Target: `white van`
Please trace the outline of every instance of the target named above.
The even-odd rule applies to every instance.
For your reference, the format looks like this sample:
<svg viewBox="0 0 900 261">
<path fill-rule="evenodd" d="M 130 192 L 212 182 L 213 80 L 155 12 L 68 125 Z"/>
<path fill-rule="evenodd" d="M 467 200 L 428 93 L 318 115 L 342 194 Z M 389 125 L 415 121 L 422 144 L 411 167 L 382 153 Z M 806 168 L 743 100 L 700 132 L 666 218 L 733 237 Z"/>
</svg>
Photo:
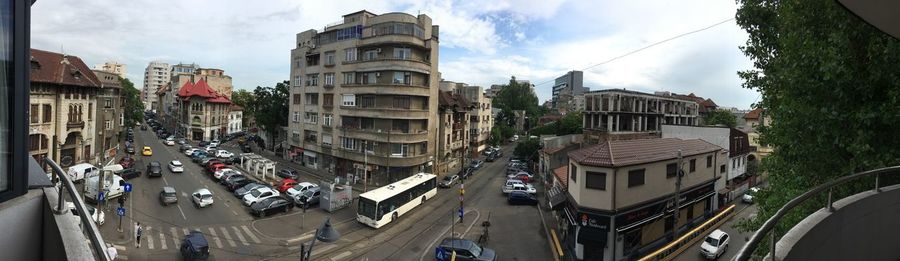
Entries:
<svg viewBox="0 0 900 261">
<path fill-rule="evenodd" d="M 116 175 L 111 171 L 105 173 L 104 186 L 104 191 L 106 191 L 106 200 L 118 197 L 124 195 L 124 185 L 125 181 L 120 176 Z M 98 181 L 101 175 L 95 175 L 85 179 L 85 198 L 94 202 L 97 198 L 98 186 Z"/>
<path fill-rule="evenodd" d="M 86 177 L 99 174 L 99 169 L 93 165 L 88 163 L 81 163 L 73 166 L 69 167 L 68 171 L 68 175 L 73 182 L 81 181 Z"/>
<path fill-rule="evenodd" d="M 123 170 L 124 168 L 122 165 L 118 164 L 113 164 L 106 166 L 101 170 L 108 170 L 113 172 L 117 172 Z"/>
</svg>

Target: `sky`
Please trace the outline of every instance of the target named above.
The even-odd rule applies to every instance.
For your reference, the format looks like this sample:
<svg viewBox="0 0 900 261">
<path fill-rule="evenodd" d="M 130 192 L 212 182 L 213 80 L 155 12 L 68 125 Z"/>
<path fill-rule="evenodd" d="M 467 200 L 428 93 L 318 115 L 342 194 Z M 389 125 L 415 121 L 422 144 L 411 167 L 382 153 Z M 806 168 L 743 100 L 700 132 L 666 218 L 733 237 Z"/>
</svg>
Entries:
<svg viewBox="0 0 900 261">
<path fill-rule="evenodd" d="M 594 90 L 617 88 L 647 92 L 664 91 L 684 94 L 691 93 L 714 100 L 720 106 L 747 109 L 760 98 L 758 92 L 743 88 L 736 72 L 752 68 L 752 63 L 738 48 L 746 43 L 747 34 L 731 20 L 711 28 L 671 40 L 609 62 L 604 62 L 661 41 L 733 18 L 737 7 L 734 1 L 659 0 L 635 1 L 500 0 L 480 1 L 399 0 L 395 1 L 290 1 L 286 0 L 258 1 L 157 1 L 39 0 L 32 7 L 32 47 L 79 56 L 91 67 L 109 60 L 127 64 L 129 77 L 139 89 L 143 84 L 143 72 L 149 62 L 159 60 L 173 64 L 181 62 L 222 69 L 233 78 L 235 89 L 252 89 L 258 86 L 271 86 L 290 77 L 290 51 L 295 45 L 296 34 L 309 29 L 321 30 L 325 25 L 340 21 L 343 15 L 363 10 L 378 14 L 393 12 L 428 15 L 440 29 L 439 71 L 445 80 L 486 87 L 507 83 L 511 76 L 534 83 L 540 101 L 550 100 L 553 79 L 573 70 L 584 70 L 584 85 Z"/>
</svg>

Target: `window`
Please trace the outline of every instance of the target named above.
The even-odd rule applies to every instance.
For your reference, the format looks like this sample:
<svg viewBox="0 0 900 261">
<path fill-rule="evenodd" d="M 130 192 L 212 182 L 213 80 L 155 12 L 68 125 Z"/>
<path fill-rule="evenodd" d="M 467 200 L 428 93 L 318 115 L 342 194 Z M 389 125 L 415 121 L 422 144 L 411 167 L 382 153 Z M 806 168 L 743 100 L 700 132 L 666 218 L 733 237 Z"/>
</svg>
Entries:
<svg viewBox="0 0 900 261">
<path fill-rule="evenodd" d="M 343 73 L 343 84 L 355 84 L 355 74 L 353 73 Z"/>
<path fill-rule="evenodd" d="M 293 58 L 294 62 L 294 64 L 295 68 L 299 68 L 302 67 L 301 58 L 298 56 Z"/>
<path fill-rule="evenodd" d="M 586 171 L 586 187 L 590 189 L 606 190 L 606 173 L 598 172 Z"/>
<path fill-rule="evenodd" d="M 331 147 L 332 145 L 332 136 L 328 134 L 323 134 L 322 137 L 322 145 L 325 146 Z"/>
<path fill-rule="evenodd" d="M 402 84 L 409 85 L 410 83 L 410 73 L 408 72 L 394 72 L 393 83 L 396 84 Z"/>
<path fill-rule="evenodd" d="M 323 116 L 323 125 L 326 126 L 332 126 L 333 120 L 333 114 L 329 113 L 324 113 Z"/>
<path fill-rule="evenodd" d="M 41 136 L 43 135 L 37 134 L 30 134 L 29 137 L 30 143 L 29 150 L 32 151 L 40 150 L 41 146 L 40 144 L 41 142 Z"/>
<path fill-rule="evenodd" d="M 408 152 L 408 144 L 394 143 L 392 144 L 391 145 L 391 155 L 394 156 L 406 156 Z"/>
<path fill-rule="evenodd" d="M 341 148 L 349 150 L 359 150 L 361 143 L 359 140 L 345 137 L 341 137 Z"/>
<path fill-rule="evenodd" d="M 335 52 L 333 51 L 329 51 L 331 52 L 325 52 L 325 65 L 334 65 L 335 63 Z"/>
<path fill-rule="evenodd" d="M 736 167 L 736 160 L 734 159 L 732 159 L 732 169 L 735 169 Z"/>
<path fill-rule="evenodd" d="M 360 97 L 359 106 L 360 107 L 365 108 L 376 107 L 376 100 L 374 95 L 366 95 Z"/>
<path fill-rule="evenodd" d="M 334 84 L 334 73 L 325 73 L 324 76 L 325 80 L 324 85 L 327 86 L 333 86 Z"/>
<path fill-rule="evenodd" d="M 342 106 L 345 106 L 352 107 L 356 106 L 355 97 L 355 95 L 353 94 L 345 94 L 343 95 L 342 96 Z"/>
<path fill-rule="evenodd" d="M 315 66 L 319 64 L 319 55 L 313 55 L 311 56 L 307 56 L 306 60 L 307 66 Z"/>
<path fill-rule="evenodd" d="M 720 166 L 720 174 L 723 173 L 727 172 L 726 171 L 726 165 L 724 164 Z"/>
<path fill-rule="evenodd" d="M 577 168 L 575 164 L 570 164 L 570 178 L 572 182 L 576 182 L 577 180 Z"/>
<path fill-rule="evenodd" d="M 30 123 L 35 124 L 35 123 L 39 123 L 40 116 L 39 111 L 39 105 L 37 104 L 31 104 L 29 113 L 30 115 L 31 120 Z"/>
<path fill-rule="evenodd" d="M 357 59 L 357 49 L 355 48 L 347 48 L 349 49 L 345 49 L 345 61 L 356 61 Z"/>
<path fill-rule="evenodd" d="M 296 122 L 300 122 L 300 112 L 298 111 L 294 111 L 293 114 L 292 121 L 296 123 Z"/>
<path fill-rule="evenodd" d="M 707 157 L 707 168 L 711 168 L 713 163 L 712 161 L 713 157 L 710 155 L 708 156 Z"/>
<path fill-rule="evenodd" d="M 394 48 L 393 57 L 393 58 L 398 59 L 410 59 L 411 55 L 411 49 L 409 48 Z"/>
<path fill-rule="evenodd" d="M 294 81 L 293 85 L 294 87 L 298 87 L 302 86 L 301 76 L 298 75 L 294 77 Z"/>
<path fill-rule="evenodd" d="M 330 107 L 334 106 L 333 105 L 333 103 L 334 95 L 330 93 L 325 93 L 327 94 L 323 94 L 323 106 Z"/>
<path fill-rule="evenodd" d="M 317 124 L 318 120 L 318 113 L 312 112 L 307 112 L 305 113 L 304 122 L 306 123 L 313 124 Z"/>
<path fill-rule="evenodd" d="M 107 130 L 112 130 L 112 122 L 109 120 L 105 120 L 105 124 L 104 122 L 105 128 Z"/>
<path fill-rule="evenodd" d="M 365 73 L 363 76 L 363 84 L 373 84 L 377 83 L 377 79 L 376 78 L 378 75 L 378 73 Z"/>
<path fill-rule="evenodd" d="M 297 105 L 301 104 L 301 94 L 293 94 L 293 104 Z"/>
<path fill-rule="evenodd" d="M 106 98 L 105 101 L 104 107 L 106 108 L 110 108 L 112 107 L 112 103 L 110 98 Z"/>
<path fill-rule="evenodd" d="M 639 186 L 644 184 L 644 179 L 645 169 L 636 169 L 638 170 L 633 170 L 629 171 L 628 182 L 628 187 L 632 187 Z"/>
<path fill-rule="evenodd" d="M 677 172 L 677 163 L 671 163 L 666 165 L 666 178 L 671 178 L 676 176 Z"/>
<path fill-rule="evenodd" d="M 43 107 L 42 111 L 43 115 L 43 123 L 47 123 L 51 122 L 52 118 L 52 108 L 50 104 L 44 104 Z"/>
<path fill-rule="evenodd" d="M 696 170 L 696 159 L 691 159 L 689 162 L 689 171 L 690 173 L 694 173 Z"/>
<path fill-rule="evenodd" d="M 409 120 L 393 119 L 392 122 L 392 131 L 398 131 L 404 133 L 409 133 Z"/>
<path fill-rule="evenodd" d="M 318 74 L 309 74 L 307 75 L 306 86 L 318 86 Z"/>
<path fill-rule="evenodd" d="M 318 105 L 318 93 L 307 93 L 305 96 L 306 103 L 304 104 L 309 105 Z"/>
<path fill-rule="evenodd" d="M 378 51 L 376 50 L 369 50 L 364 52 L 364 60 L 366 61 L 373 60 L 377 59 L 378 53 Z"/>
</svg>

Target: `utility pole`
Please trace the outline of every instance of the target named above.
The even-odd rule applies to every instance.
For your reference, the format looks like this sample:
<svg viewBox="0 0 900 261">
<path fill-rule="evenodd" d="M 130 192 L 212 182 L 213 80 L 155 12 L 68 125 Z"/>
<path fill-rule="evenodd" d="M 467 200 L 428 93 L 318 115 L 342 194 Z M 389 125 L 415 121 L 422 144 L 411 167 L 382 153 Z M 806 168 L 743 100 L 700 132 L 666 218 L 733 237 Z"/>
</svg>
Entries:
<svg viewBox="0 0 900 261">
<path fill-rule="evenodd" d="M 676 188 L 674 196 L 674 205 L 675 207 L 673 215 L 673 239 L 677 237 L 679 215 L 680 213 L 680 193 L 683 174 L 683 162 L 682 151 L 680 148 L 677 153 L 678 162 L 677 165 L 678 166 L 676 174 Z"/>
</svg>

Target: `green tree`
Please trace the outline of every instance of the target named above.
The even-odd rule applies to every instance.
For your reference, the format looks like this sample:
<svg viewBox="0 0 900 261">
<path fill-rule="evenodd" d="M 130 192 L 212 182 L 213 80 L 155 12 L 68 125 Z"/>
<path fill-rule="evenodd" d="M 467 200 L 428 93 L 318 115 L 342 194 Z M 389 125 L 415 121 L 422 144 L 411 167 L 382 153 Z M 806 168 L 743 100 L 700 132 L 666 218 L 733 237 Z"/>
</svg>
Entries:
<svg viewBox="0 0 900 261">
<path fill-rule="evenodd" d="M 289 94 L 288 90 L 289 82 L 285 81 L 276 84 L 275 88 L 269 87 L 263 87 L 257 86 L 253 93 L 257 101 L 266 101 L 255 103 L 253 107 L 253 114 L 260 128 L 272 137 L 277 130 L 283 126 L 287 126 L 288 122 L 288 98 Z M 270 148 L 274 148 L 274 142 L 269 142 Z"/>
<path fill-rule="evenodd" d="M 567 114 L 555 122 L 553 122 L 544 126 L 540 126 L 532 129 L 529 132 L 530 135 L 538 136 L 543 135 L 557 135 L 557 136 L 573 134 L 579 134 L 583 132 L 583 122 L 581 112 L 573 112 Z"/>
<path fill-rule="evenodd" d="M 529 120 L 528 126 L 533 126 L 537 118 L 541 116 L 543 111 L 538 104 L 538 99 L 531 84 L 524 82 L 519 82 L 513 75 L 508 84 L 504 85 L 500 92 L 497 94 L 493 100 L 494 107 L 500 108 L 501 112 L 498 116 L 497 120 L 505 123 L 511 126 L 515 126 L 515 116 L 512 111 L 524 110 Z"/>
<path fill-rule="evenodd" d="M 519 157 L 534 160 L 538 155 L 537 151 L 541 149 L 540 139 L 532 139 L 527 137 L 517 144 L 514 150 L 514 155 Z"/>
<path fill-rule="evenodd" d="M 722 109 L 718 109 L 711 111 L 705 116 L 704 120 L 707 125 L 713 125 L 722 124 L 732 128 L 736 126 L 736 117 L 730 111 Z"/>
<path fill-rule="evenodd" d="M 256 97 L 253 92 L 248 91 L 244 89 L 239 89 L 232 94 L 232 101 L 237 105 L 243 108 L 243 114 L 251 116 L 254 116 L 256 111 Z M 242 122 L 242 127 L 247 127 L 246 122 Z"/>
<path fill-rule="evenodd" d="M 144 107 L 140 97 L 140 91 L 135 88 L 133 83 L 128 78 L 119 78 L 122 89 L 121 95 L 124 99 L 125 104 L 124 115 L 125 126 L 133 126 L 137 123 L 142 122 L 144 116 L 143 111 Z"/>
<path fill-rule="evenodd" d="M 747 43 L 741 49 L 754 63 L 754 69 L 739 72 L 744 87 L 759 91 L 763 95 L 759 105 L 771 120 L 770 126 L 760 128 L 762 144 L 771 144 L 776 150 L 761 162 L 761 171 L 768 172 L 770 186 L 759 195 L 759 212 L 756 219 L 741 224 L 746 229 L 756 229 L 788 201 L 815 186 L 855 172 L 900 164 L 900 139 L 895 138 L 900 125 L 900 68 L 900 41 L 879 31 L 842 7 L 835 1 L 819 0 L 815 1 L 738 0 L 739 6 L 735 22 L 750 34 Z M 781 222 L 775 231 L 780 235 L 809 214 L 823 206 L 825 197 L 820 197 L 794 209 Z M 834 196 L 838 198 L 857 193 L 873 185 L 873 180 L 862 180 L 835 188 Z M 882 184 L 896 183 L 891 178 L 882 176 Z M 766 253 L 767 247 L 760 247 L 757 253 Z"/>
</svg>

